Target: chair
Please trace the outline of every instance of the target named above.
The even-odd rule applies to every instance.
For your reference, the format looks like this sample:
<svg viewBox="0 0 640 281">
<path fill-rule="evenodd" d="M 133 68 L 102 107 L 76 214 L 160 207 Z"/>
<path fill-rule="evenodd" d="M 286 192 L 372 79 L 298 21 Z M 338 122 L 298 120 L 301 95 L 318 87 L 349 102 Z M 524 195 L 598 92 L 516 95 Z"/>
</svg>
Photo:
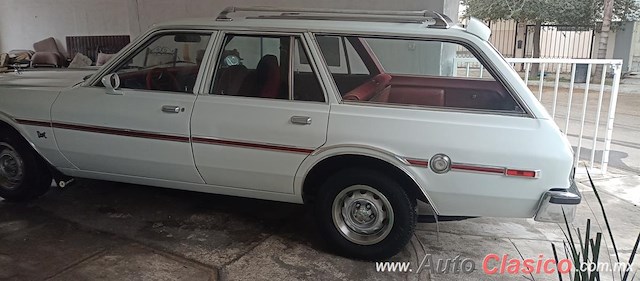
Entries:
<svg viewBox="0 0 640 281">
<path fill-rule="evenodd" d="M 31 67 L 39 67 L 43 66 L 54 67 L 63 67 L 65 64 L 66 58 L 60 51 L 54 38 L 51 37 L 35 43 L 33 45 L 35 52 L 31 60 Z"/>
</svg>

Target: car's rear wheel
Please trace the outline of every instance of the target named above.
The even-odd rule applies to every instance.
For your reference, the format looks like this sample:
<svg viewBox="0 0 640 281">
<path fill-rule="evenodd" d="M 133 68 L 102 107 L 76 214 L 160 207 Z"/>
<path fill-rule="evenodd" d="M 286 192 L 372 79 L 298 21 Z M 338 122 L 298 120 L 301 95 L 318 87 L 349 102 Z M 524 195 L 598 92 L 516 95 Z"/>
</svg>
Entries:
<svg viewBox="0 0 640 281">
<path fill-rule="evenodd" d="M 361 169 L 347 169 L 339 172 L 330 177 L 322 186 L 318 193 L 318 200 L 315 206 L 315 214 L 319 223 L 319 227 L 328 241 L 340 254 L 350 257 L 369 260 L 379 260 L 388 258 L 396 254 L 403 249 L 410 239 L 415 228 L 417 217 L 415 209 L 415 200 L 411 200 L 404 189 L 392 178 L 373 170 Z"/>
<path fill-rule="evenodd" d="M 46 165 L 22 139 L 12 134 L 3 133 L 0 137 L 0 196 L 7 201 L 16 202 L 25 201 L 39 197 L 48 191 L 51 185 L 52 177 Z"/>
</svg>

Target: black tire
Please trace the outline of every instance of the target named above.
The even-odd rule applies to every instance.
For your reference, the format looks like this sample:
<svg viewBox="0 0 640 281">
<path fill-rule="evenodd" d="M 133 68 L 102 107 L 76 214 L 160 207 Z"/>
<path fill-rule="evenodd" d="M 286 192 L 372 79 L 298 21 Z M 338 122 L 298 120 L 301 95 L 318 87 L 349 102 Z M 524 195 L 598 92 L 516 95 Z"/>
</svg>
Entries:
<svg viewBox="0 0 640 281">
<path fill-rule="evenodd" d="M 52 177 L 47 165 L 36 153 L 22 137 L 11 132 L 1 132 L 0 139 L 0 197 L 9 202 L 25 202 L 40 197 L 50 189 Z"/>
<path fill-rule="evenodd" d="M 314 211 L 319 230 L 330 246 L 338 253 L 347 257 L 366 260 L 382 260 L 390 258 L 398 253 L 406 246 L 414 232 L 417 220 L 417 216 L 415 208 L 415 199 L 410 199 L 406 192 L 394 179 L 374 170 L 354 168 L 343 170 L 329 177 L 318 192 Z M 361 223 L 369 219 L 373 220 L 374 227 L 378 218 L 387 217 L 387 224 L 382 223 L 381 230 L 368 230 L 367 234 L 361 235 L 370 222 Z M 362 205 L 369 205 L 368 201 L 372 203 L 374 207 L 367 206 L 363 217 L 359 212 Z M 378 207 L 385 205 L 385 198 L 391 210 Z M 345 218 L 345 210 L 347 214 L 354 214 L 349 218 Z M 379 210 L 372 213 L 368 211 L 373 209 Z M 377 196 L 375 190 L 384 197 Z M 346 222 L 351 219 L 351 226 Z"/>
</svg>

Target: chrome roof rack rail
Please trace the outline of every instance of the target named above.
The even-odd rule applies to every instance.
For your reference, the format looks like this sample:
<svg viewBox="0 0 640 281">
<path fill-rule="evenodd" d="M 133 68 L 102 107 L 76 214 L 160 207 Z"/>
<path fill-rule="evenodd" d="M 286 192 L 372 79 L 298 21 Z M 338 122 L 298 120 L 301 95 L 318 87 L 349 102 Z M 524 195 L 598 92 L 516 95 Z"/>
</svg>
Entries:
<svg viewBox="0 0 640 281">
<path fill-rule="evenodd" d="M 437 12 L 425 10 L 419 11 L 395 11 L 361 10 L 335 9 L 297 8 L 254 7 L 239 7 L 231 6 L 226 8 L 220 13 L 216 19 L 218 21 L 230 21 L 234 20 L 228 16 L 232 13 L 243 12 L 280 13 L 280 15 L 261 16 L 257 18 L 297 19 L 332 20 L 369 21 L 394 22 L 420 22 L 433 21 L 434 23 L 428 26 L 434 28 L 448 28 L 453 25 L 452 20 L 445 15 Z"/>
</svg>

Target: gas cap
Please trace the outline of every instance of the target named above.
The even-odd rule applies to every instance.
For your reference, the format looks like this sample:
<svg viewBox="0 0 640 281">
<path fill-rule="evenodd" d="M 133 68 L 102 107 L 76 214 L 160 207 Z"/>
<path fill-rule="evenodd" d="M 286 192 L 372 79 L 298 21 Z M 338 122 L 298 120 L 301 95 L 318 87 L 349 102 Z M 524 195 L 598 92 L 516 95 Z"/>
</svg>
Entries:
<svg viewBox="0 0 640 281">
<path fill-rule="evenodd" d="M 430 162 L 430 166 L 433 171 L 438 174 L 448 173 L 451 169 L 451 161 L 449 157 L 447 155 L 443 154 L 437 154 L 431 158 Z"/>
</svg>

